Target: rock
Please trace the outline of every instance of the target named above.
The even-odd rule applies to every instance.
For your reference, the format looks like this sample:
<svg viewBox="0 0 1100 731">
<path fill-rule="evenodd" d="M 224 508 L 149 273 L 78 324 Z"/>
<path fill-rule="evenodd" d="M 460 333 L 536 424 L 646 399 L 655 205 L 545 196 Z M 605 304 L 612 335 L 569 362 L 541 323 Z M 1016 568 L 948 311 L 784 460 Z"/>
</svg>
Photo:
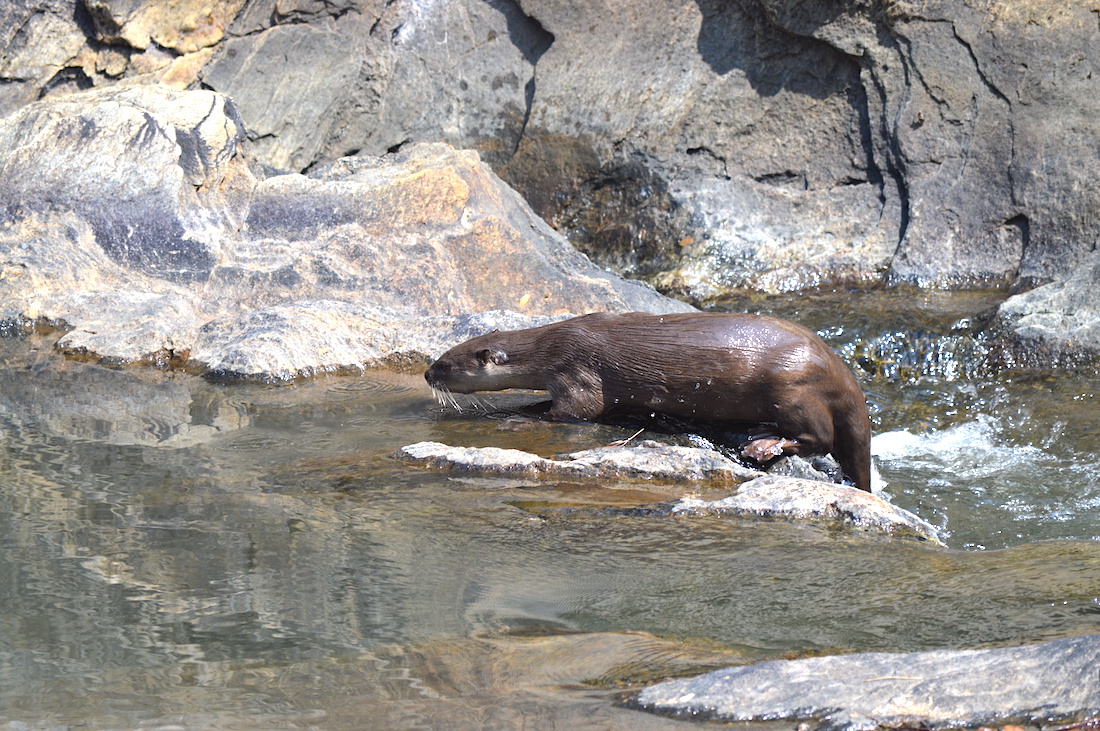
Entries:
<svg viewBox="0 0 1100 731">
<path fill-rule="evenodd" d="M 846 486 L 789 477 L 773 476 L 743 466 L 713 450 L 643 441 L 637 444 L 592 449 L 546 458 L 520 450 L 489 447 L 455 447 L 435 442 L 421 442 L 404 447 L 394 456 L 427 467 L 463 473 L 596 480 L 617 479 L 640 479 L 736 487 L 735 494 L 712 502 L 686 496 L 662 511 L 674 516 L 729 515 L 809 521 L 915 539 L 943 545 L 934 526 L 870 493 Z"/>
<path fill-rule="evenodd" d="M 461 316 L 426 317 L 414 315 L 405 310 L 331 300 L 304 300 L 249 311 L 235 318 L 208 321 L 193 334 L 192 349 L 181 354 L 188 364 L 197 365 L 210 376 L 233 379 L 273 379 L 286 380 L 321 373 L 355 371 L 370 366 L 416 363 L 433 360 L 457 343 L 495 329 L 536 327 L 558 318 L 527 316 L 512 312 L 493 311 Z M 61 339 L 60 344 L 65 344 L 71 333 Z"/>
<path fill-rule="evenodd" d="M 259 33 L 227 40 L 200 74 L 202 83 L 242 104 L 248 119 L 248 127 L 256 153 L 264 163 L 280 170 L 302 171 L 321 158 L 334 130 L 346 122 L 334 116 L 349 89 L 355 89 L 362 61 L 354 56 L 350 64 L 348 49 L 366 34 L 362 26 L 365 21 L 357 14 L 347 14 L 338 20 L 328 19 L 324 23 L 279 25 Z M 269 73 L 275 67 L 282 69 L 282 73 Z"/>
<path fill-rule="evenodd" d="M 686 311 L 690 306 L 662 297 L 648 287 L 625 280 L 595 266 L 531 212 L 525 201 L 498 179 L 473 151 L 456 151 L 446 145 L 418 145 L 382 159 L 346 158 L 306 176 L 296 174 L 271 177 L 256 186 L 243 240 L 212 278 L 231 284 L 256 276 L 299 297 L 357 297 L 427 315 L 458 314 L 481 310 L 505 309 L 532 315 L 552 315 L 600 310 L 639 310 Z M 248 266 L 260 270 L 255 275 L 247 273 Z"/>
<path fill-rule="evenodd" d="M 243 220 L 254 179 L 236 150 L 245 133 L 231 101 L 210 92 L 179 92 L 163 87 L 152 86 L 131 89 L 113 88 L 46 100 L 26 107 L 0 122 L 0 200 L 4 201 L 7 220 L 55 211 L 73 212 L 90 225 L 97 246 L 115 262 L 142 273 L 180 284 L 206 281 L 226 239 L 232 239 Z"/>
<path fill-rule="evenodd" d="M 34 104 L 0 123 L 0 188 L 6 205 L 0 227 L 0 321 L 45 321 L 67 328 L 56 344 L 63 352 L 123 362 L 185 363 L 210 373 L 236 377 L 284 378 L 387 362 L 425 360 L 463 339 L 508 321 L 522 328 L 574 313 L 601 310 L 685 311 L 692 308 L 596 267 L 551 229 L 472 152 L 460 152 L 444 145 L 418 145 L 383 159 L 348 158 L 320 168 L 308 176 L 290 174 L 258 179 L 239 145 L 244 135 L 231 102 L 211 92 L 178 92 L 160 86 L 97 90 Z"/>
<path fill-rule="evenodd" d="M 670 209 L 665 236 L 672 244 L 661 285 L 695 297 L 705 297 L 730 287 L 787 288 L 810 285 L 799 266 L 820 272 L 819 280 L 837 274 L 859 278 L 885 268 L 896 243 L 897 206 L 886 196 L 868 155 L 860 118 L 861 75 L 857 61 L 815 40 L 795 36 L 775 27 L 759 5 L 701 2 L 683 7 L 657 3 L 632 3 L 618 7 L 610 18 L 602 7 L 571 8 L 551 0 L 524 3 L 524 8 L 554 35 L 555 42 L 539 62 L 536 91 L 525 138 L 509 171 L 543 155 L 538 148 L 565 139 L 590 152 L 593 162 L 571 179 L 559 180 L 552 166 L 532 165 L 523 180 L 505 176 L 531 199 L 565 200 L 559 211 L 535 209 L 549 218 L 576 216 L 570 209 L 577 197 L 584 207 L 585 189 L 609 183 L 622 191 L 622 202 L 606 215 L 601 229 L 582 224 L 567 229 L 591 255 L 612 243 L 616 229 L 607 219 L 616 218 L 629 227 L 632 208 L 660 221 Z M 646 185 L 650 197 L 631 191 L 631 182 L 644 170 L 657 182 Z M 609 68 L 634 69 L 631 74 L 606 75 L 599 70 Z"/>
<path fill-rule="evenodd" d="M 763 474 L 740 465 L 712 450 L 668 445 L 650 441 L 644 441 L 636 445 L 590 449 L 549 458 L 544 458 L 521 450 L 486 447 L 454 447 L 436 442 L 422 442 L 404 447 L 398 452 L 397 457 L 434 468 L 490 474 L 523 474 L 591 479 L 618 478 L 638 478 L 677 481 L 689 480 L 720 484 L 734 484 Z"/>
<path fill-rule="evenodd" d="M 83 4 L 92 18 L 97 40 L 107 44 L 125 44 L 144 51 L 152 43 L 184 53 L 193 52 L 216 43 L 224 36 L 226 27 L 245 3 L 245 0 L 221 0 L 217 2 L 206 0 L 184 0 L 171 3 L 158 2 L 154 0 L 84 0 Z"/>
<path fill-rule="evenodd" d="M 1042 724 L 1086 719 L 1100 712 L 1100 635 L 1090 635 L 1019 647 L 982 650 L 947 650 L 906 654 L 868 653 L 773 661 L 715 671 L 695 678 L 666 681 L 642 690 L 627 703 L 632 707 L 680 717 L 726 721 L 775 720 L 805 722 L 808 728 L 829 729 L 919 728 L 936 729 L 963 728 L 1014 723 Z"/>
<path fill-rule="evenodd" d="M 75 20 L 75 0 L 10 0 L 0 4 L 0 82 L 0 117 L 6 116 L 49 93 L 90 87 L 92 83 L 82 68 L 69 66 L 80 54 L 87 41 L 87 35 Z"/>
<path fill-rule="evenodd" d="M 1100 37 L 1092 3 L 1076 0 L 1061 5 L 948 1 L 807 5 L 789 0 L 701 0 L 676 6 L 650 0 L 579 6 L 554 0 L 421 2 L 417 0 L 273 0 L 157 3 L 148 0 L 12 0 L 0 12 L 0 115 L 40 99 L 92 87 L 158 82 L 224 92 L 234 98 L 260 162 L 274 169 L 306 172 L 351 154 L 377 156 L 422 141 L 475 149 L 544 216 L 599 262 L 700 301 L 742 286 L 771 291 L 885 280 L 932 286 L 1032 286 L 1070 274 L 1100 236 L 1093 150 L 1100 109 L 1092 50 Z"/>
<path fill-rule="evenodd" d="M 1010 361 L 1026 365 L 1037 365 L 1058 362 L 1081 365 L 1095 362 L 1100 356 L 1100 253 L 1094 252 L 1083 260 L 1074 272 L 1064 279 L 1009 298 L 998 307 L 997 318 L 999 328 L 1009 334 L 1012 356 Z"/>
<path fill-rule="evenodd" d="M 56 347 L 71 354 L 100 355 L 116 361 L 136 361 L 158 358 L 169 351 L 189 351 L 200 320 L 201 299 L 193 292 L 170 282 L 128 268 L 111 259 L 97 242 L 91 224 L 71 213 L 57 212 L 36 215 L 7 224 L 0 222 L 0 322 L 22 325 L 39 321 L 72 329 L 60 337 Z"/>
<path fill-rule="evenodd" d="M 442 3 L 390 3 L 370 1 L 338 3 L 299 3 L 292 12 L 285 3 L 266 2 L 247 8 L 230 30 L 232 35 L 202 75 L 203 83 L 234 98 L 243 108 L 266 163 L 297 172 L 319 161 L 326 161 L 361 150 L 376 156 L 410 142 L 444 141 L 459 147 L 477 146 L 490 159 L 506 159 L 515 148 L 523 128 L 535 62 L 552 39 L 513 2 L 488 3 L 472 0 Z M 267 72 L 273 66 L 285 66 L 290 58 L 292 73 L 273 75 Z"/>
<path fill-rule="evenodd" d="M 715 501 L 704 501 L 693 498 L 683 498 L 673 508 L 674 513 L 680 515 L 710 514 L 767 517 L 840 524 L 848 527 L 919 539 L 943 546 L 936 528 L 908 511 L 893 505 L 878 496 L 856 488 L 811 480 L 767 474 L 738 486 L 737 494 Z"/>
</svg>

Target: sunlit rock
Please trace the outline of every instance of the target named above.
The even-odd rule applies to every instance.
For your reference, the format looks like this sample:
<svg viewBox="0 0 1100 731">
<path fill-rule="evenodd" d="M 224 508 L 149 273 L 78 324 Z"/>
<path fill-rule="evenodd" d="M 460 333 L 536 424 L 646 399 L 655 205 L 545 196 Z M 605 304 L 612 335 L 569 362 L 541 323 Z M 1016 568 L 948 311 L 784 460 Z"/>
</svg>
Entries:
<svg viewBox="0 0 1100 731">
<path fill-rule="evenodd" d="M 629 701 L 631 706 L 668 715 L 725 721 L 798 721 L 813 729 L 869 730 L 882 727 L 931 729 L 997 727 L 1010 723 L 1043 724 L 1087 719 L 1100 711 L 1100 634 L 1011 648 L 969 651 L 947 650 L 906 654 L 869 653 L 773 661 L 719 670 L 695 678 L 665 681 L 644 690 Z"/>
<path fill-rule="evenodd" d="M 1014 342 L 1016 359 L 1023 365 L 1039 366 L 1060 361 L 1086 363 L 1100 359 L 1100 254 L 1095 253 L 1086 257 L 1069 277 L 1008 298 L 998 309 L 999 322 Z"/>
<path fill-rule="evenodd" d="M 237 148 L 245 131 L 231 101 L 208 91 L 178 92 L 159 85 L 129 89 L 118 87 L 45 100 L 28 106 L 0 122 L 0 199 L 4 203 L 6 221 L 18 224 L 31 213 L 45 219 L 62 212 L 75 214 L 90 225 L 97 247 L 112 260 L 126 269 L 185 285 L 206 281 L 224 246 L 243 222 L 254 180 Z"/>
<path fill-rule="evenodd" d="M 771 517 L 829 523 L 927 541 L 942 545 L 935 527 L 906 510 L 893 505 L 876 495 L 851 487 L 812 480 L 774 475 L 766 475 L 741 484 L 735 494 L 719 500 L 707 501 L 685 497 L 674 506 L 673 513 L 680 515 L 703 515 L 708 514 Z"/>
<path fill-rule="evenodd" d="M 0 195 L 5 205 L 0 230 L 0 321 L 45 322 L 69 331 L 57 343 L 64 352 L 116 362 L 175 361 L 220 374 L 282 378 L 393 361 L 425 360 L 461 339 L 449 327 L 472 312 L 510 311 L 517 317 L 552 317 L 598 310 L 684 311 L 691 307 L 597 267 L 534 214 L 524 201 L 471 152 L 440 145 L 417 145 L 385 158 L 344 158 L 310 173 L 256 178 L 254 162 L 239 148 L 245 132 L 230 100 L 208 91 L 178 92 L 159 86 L 106 89 L 39 102 L 0 122 Z"/>
</svg>

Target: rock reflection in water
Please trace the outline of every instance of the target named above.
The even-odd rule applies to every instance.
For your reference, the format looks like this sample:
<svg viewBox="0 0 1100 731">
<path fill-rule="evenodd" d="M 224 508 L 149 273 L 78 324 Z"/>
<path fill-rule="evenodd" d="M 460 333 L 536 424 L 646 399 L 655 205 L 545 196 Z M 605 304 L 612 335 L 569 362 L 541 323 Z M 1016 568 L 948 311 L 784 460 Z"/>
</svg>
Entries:
<svg viewBox="0 0 1100 731">
<path fill-rule="evenodd" d="M 185 447 L 208 441 L 216 435 L 247 427 L 247 413 L 243 406 L 208 392 L 193 395 L 189 387 L 155 372 L 142 373 L 149 381 L 130 372 L 71 362 L 54 362 L 18 369 L 0 369 L 0 414 L 36 425 L 44 432 L 56 437 L 94 441 L 106 444 Z"/>
</svg>

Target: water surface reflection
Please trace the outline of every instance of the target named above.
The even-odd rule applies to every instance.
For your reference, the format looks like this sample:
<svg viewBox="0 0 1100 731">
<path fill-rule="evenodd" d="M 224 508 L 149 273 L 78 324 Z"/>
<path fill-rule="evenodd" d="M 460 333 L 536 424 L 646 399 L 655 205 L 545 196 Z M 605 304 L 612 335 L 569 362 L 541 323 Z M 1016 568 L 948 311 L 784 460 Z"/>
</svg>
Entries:
<svg viewBox="0 0 1100 731">
<path fill-rule="evenodd" d="M 791 653 L 991 646 L 1100 630 L 1100 543 L 1095 519 L 1078 516 L 1068 540 L 1048 540 L 1046 507 L 1013 522 L 1019 537 L 1000 550 L 951 550 L 789 524 L 703 518 L 687 520 L 613 509 L 663 500 L 692 486 L 604 485 L 457 478 L 408 466 L 389 457 L 399 446 L 424 439 L 559 451 L 602 444 L 618 432 L 606 427 L 539 424 L 515 431 L 492 419 L 443 418 L 417 373 L 372 373 L 279 386 L 211 384 L 189 375 L 60 361 L 26 341 L 0 341 L 0 694 L 0 721 L 38 728 L 128 728 L 176 724 L 186 727 L 515 728 L 524 725 L 587 728 L 682 728 L 679 723 L 613 707 L 614 693 L 634 682 Z M 968 536 L 1004 531 L 1003 516 L 936 498 L 949 527 Z"/>
</svg>

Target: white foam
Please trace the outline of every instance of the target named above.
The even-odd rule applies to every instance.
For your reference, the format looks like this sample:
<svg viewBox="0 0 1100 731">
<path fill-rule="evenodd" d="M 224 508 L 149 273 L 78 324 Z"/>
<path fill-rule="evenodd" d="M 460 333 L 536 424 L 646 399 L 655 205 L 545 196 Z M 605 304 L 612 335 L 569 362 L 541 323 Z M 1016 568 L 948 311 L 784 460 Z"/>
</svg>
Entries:
<svg viewBox="0 0 1100 731">
<path fill-rule="evenodd" d="M 976 479 L 1001 473 L 1007 470 L 1051 458 L 1042 450 L 1033 446 L 1011 446 L 1003 443 L 998 422 L 994 417 L 979 414 L 975 421 L 962 423 L 926 434 L 914 434 L 908 431 L 887 432 L 872 437 L 871 453 L 883 462 L 901 461 L 916 465 L 941 467 L 947 473 L 965 479 Z"/>
</svg>

